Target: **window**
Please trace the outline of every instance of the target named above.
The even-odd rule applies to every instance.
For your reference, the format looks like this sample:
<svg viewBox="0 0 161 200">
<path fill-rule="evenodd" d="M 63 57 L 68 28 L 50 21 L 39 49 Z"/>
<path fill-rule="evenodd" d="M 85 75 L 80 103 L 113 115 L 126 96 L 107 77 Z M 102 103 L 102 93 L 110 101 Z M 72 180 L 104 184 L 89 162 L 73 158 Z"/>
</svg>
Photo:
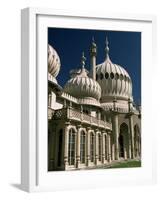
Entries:
<svg viewBox="0 0 161 200">
<path fill-rule="evenodd" d="M 119 78 L 119 74 L 117 72 L 115 76 L 116 80 L 120 79 Z"/>
<path fill-rule="evenodd" d="M 68 148 L 68 161 L 69 165 L 74 165 L 75 161 L 75 133 L 74 129 L 70 129 L 69 131 L 69 135 Z"/>
<path fill-rule="evenodd" d="M 94 135 L 92 132 L 90 135 L 90 161 L 93 162 L 94 162 Z"/>
<path fill-rule="evenodd" d="M 102 81 L 103 77 L 103 73 L 100 74 L 100 78 Z"/>
<path fill-rule="evenodd" d="M 121 74 L 120 76 L 120 80 L 123 80 L 123 75 Z"/>
<path fill-rule="evenodd" d="M 98 138 L 98 156 L 100 162 L 101 160 L 101 135 L 99 133 Z"/>
<path fill-rule="evenodd" d="M 85 163 L 85 133 L 86 132 L 82 131 L 80 137 L 80 161 L 81 163 Z"/>
<path fill-rule="evenodd" d="M 109 77 L 109 73 L 107 71 L 105 74 L 105 78 L 108 79 Z"/>
<path fill-rule="evenodd" d="M 110 74 L 110 78 L 113 79 L 114 77 L 114 73 L 112 71 Z"/>
</svg>

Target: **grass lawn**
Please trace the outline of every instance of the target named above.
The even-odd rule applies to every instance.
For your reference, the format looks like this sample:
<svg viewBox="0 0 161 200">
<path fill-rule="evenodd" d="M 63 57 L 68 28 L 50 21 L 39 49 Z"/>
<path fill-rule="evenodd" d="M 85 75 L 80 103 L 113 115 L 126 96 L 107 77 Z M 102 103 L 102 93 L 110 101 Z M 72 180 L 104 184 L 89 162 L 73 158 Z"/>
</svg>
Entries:
<svg viewBox="0 0 161 200">
<path fill-rule="evenodd" d="M 141 161 L 135 160 L 131 160 L 133 161 L 126 161 L 115 163 L 114 163 L 110 166 L 107 167 L 109 168 L 122 168 L 137 167 L 141 167 Z"/>
</svg>

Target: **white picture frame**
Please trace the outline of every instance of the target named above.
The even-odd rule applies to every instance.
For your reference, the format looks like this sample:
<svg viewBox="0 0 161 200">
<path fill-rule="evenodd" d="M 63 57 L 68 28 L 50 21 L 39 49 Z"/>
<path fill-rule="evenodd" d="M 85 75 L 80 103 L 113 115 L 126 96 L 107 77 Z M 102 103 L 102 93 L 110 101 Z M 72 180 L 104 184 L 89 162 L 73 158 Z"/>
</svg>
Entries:
<svg viewBox="0 0 161 200">
<path fill-rule="evenodd" d="M 153 130 L 151 123 L 154 119 L 152 105 L 150 108 L 152 98 L 144 89 L 147 87 L 152 88 L 152 86 L 148 80 L 151 75 L 149 69 L 152 63 L 155 68 L 156 30 L 156 20 L 154 16 L 144 16 L 125 14 L 100 13 L 92 13 L 76 11 L 67 11 L 47 9 L 37 8 L 27 8 L 22 10 L 21 25 L 21 45 L 22 49 L 21 60 L 21 129 L 21 188 L 26 191 L 30 192 L 37 191 L 51 191 L 69 189 L 79 189 L 114 186 L 119 185 L 154 184 L 156 181 L 156 167 L 155 144 L 155 132 L 151 138 L 150 134 Z M 143 150 L 142 148 L 143 163 L 142 167 L 137 169 L 129 169 L 101 170 L 65 172 L 56 172 L 50 173 L 45 170 L 47 153 L 47 139 L 45 139 L 45 129 L 47 137 L 47 120 L 44 120 L 47 115 L 47 103 L 46 88 L 47 76 L 43 75 L 47 73 L 47 68 L 42 68 L 39 64 L 39 57 L 41 57 L 45 63 L 46 56 L 44 53 L 48 48 L 44 46 L 46 42 L 45 35 L 48 27 L 53 25 L 61 27 L 81 27 L 85 20 L 87 24 L 85 28 L 92 28 L 93 25 L 98 26 L 103 30 L 109 28 L 116 30 L 129 30 L 133 31 L 138 30 L 143 32 L 142 49 L 142 64 L 147 66 L 142 69 L 142 88 L 142 103 L 143 107 L 142 132 Z M 42 45 L 39 41 L 43 41 Z M 41 29 L 41 35 L 39 33 Z M 44 42 L 42 39 L 44 36 Z M 45 105 L 40 107 L 40 105 Z"/>
</svg>

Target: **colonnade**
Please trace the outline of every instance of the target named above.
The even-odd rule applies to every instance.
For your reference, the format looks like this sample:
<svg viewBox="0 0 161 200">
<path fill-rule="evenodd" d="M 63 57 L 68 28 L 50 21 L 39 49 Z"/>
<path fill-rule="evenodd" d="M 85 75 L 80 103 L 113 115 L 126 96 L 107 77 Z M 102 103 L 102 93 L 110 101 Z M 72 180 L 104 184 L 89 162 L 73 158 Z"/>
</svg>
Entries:
<svg viewBox="0 0 161 200">
<path fill-rule="evenodd" d="M 76 126 L 69 125 L 65 127 L 64 138 L 64 165 L 65 169 L 72 168 L 81 168 L 104 164 L 106 163 L 110 163 L 111 161 L 111 132 L 109 129 L 108 131 L 96 129 L 95 130 L 90 128 L 91 127 L 84 128 L 80 125 Z M 75 162 L 71 162 L 71 160 L 73 161 Z"/>
<path fill-rule="evenodd" d="M 66 123 L 63 129 L 61 129 L 63 138 L 61 142 L 62 142 L 62 146 L 63 150 L 56 150 L 60 155 L 56 153 L 57 155 L 55 160 L 61 160 L 61 166 L 59 162 L 59 166 L 56 164 L 58 161 L 56 161 L 54 169 L 58 167 L 66 170 L 71 169 L 93 167 L 97 166 L 111 163 L 111 161 L 123 159 L 130 159 L 139 158 L 141 155 L 141 143 L 140 130 L 138 126 L 134 124 L 131 114 L 128 118 L 129 122 L 128 126 L 126 123 L 119 124 L 118 115 L 114 113 L 113 118 L 112 125 L 112 130 L 106 129 L 102 129 L 84 126 L 83 124 L 79 125 L 75 125 L 70 123 Z M 60 147 L 59 140 L 56 140 L 58 145 L 56 146 Z M 61 156 L 61 159 L 57 159 L 60 157 Z M 60 132 L 58 129 L 58 134 Z M 59 138 L 59 136 L 56 137 Z"/>
</svg>

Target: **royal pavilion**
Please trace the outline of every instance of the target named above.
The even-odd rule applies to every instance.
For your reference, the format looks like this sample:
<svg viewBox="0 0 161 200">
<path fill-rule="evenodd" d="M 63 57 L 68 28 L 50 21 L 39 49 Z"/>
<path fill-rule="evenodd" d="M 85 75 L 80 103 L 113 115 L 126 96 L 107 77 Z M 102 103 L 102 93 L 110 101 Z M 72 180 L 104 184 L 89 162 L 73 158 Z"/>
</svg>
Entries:
<svg viewBox="0 0 161 200">
<path fill-rule="evenodd" d="M 86 59 L 84 53 L 82 53 L 81 61 L 81 65 L 79 69 L 74 69 L 70 71 L 70 78 L 63 87 L 59 85 L 56 79 L 60 70 L 64 70 L 61 67 L 61 60 L 56 50 L 50 45 L 48 45 L 48 170 L 50 171 L 61 170 L 86 169 L 101 167 L 122 160 L 141 159 L 141 110 L 140 106 L 136 106 L 133 99 L 132 88 L 132 81 L 127 71 L 121 66 L 112 62 L 109 55 L 109 48 L 108 41 L 106 38 L 105 47 L 105 60 L 101 63 L 97 63 L 97 46 L 93 38 L 90 50 L 90 72 L 86 68 Z"/>
</svg>

